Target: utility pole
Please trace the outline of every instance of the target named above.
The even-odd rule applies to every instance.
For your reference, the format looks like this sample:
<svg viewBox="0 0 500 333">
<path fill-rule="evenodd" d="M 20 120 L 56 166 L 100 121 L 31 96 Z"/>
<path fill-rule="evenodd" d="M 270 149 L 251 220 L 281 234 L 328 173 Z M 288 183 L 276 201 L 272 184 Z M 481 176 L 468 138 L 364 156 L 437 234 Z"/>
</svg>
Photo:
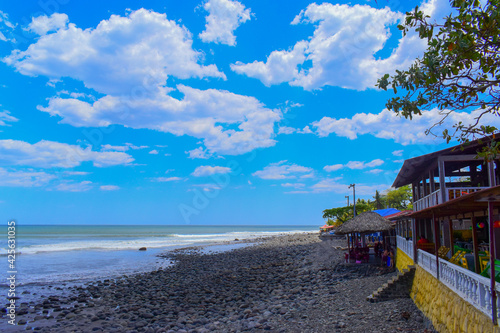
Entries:
<svg viewBox="0 0 500 333">
<path fill-rule="evenodd" d="M 353 188 L 353 203 L 354 201 L 353 208 L 353 215 L 356 216 L 356 208 L 355 191 L 355 184 L 350 184 L 348 189 Z"/>
<path fill-rule="evenodd" d="M 347 199 L 347 206 L 349 206 L 349 196 L 348 195 L 344 197 Z"/>
</svg>

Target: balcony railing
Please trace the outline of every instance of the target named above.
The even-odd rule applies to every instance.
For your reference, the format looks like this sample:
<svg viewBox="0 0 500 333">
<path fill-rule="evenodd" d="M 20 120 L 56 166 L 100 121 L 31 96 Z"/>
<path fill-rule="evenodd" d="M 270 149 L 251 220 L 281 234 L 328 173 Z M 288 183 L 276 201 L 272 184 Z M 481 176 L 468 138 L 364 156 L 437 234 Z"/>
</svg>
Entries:
<svg viewBox="0 0 500 333">
<path fill-rule="evenodd" d="M 489 188 L 487 187 L 461 187 L 459 188 L 447 188 L 446 191 L 446 201 L 458 198 L 465 195 L 485 189 Z"/>
<path fill-rule="evenodd" d="M 443 203 L 442 199 L 441 188 L 424 197 L 418 200 L 413 203 L 414 211 L 419 211 L 439 204 Z M 465 195 L 482 190 L 488 187 L 463 187 L 457 188 L 453 187 L 451 188 L 445 188 L 445 201 L 447 201 L 458 198 Z"/>
<path fill-rule="evenodd" d="M 437 277 L 437 273 L 436 256 L 428 252 L 418 249 L 417 252 L 418 258 L 417 262 L 419 266 L 420 266 L 424 269 L 429 273 L 435 277 Z"/>
<path fill-rule="evenodd" d="M 401 250 L 413 260 L 414 260 L 413 243 L 413 241 L 411 240 L 406 240 L 404 237 L 400 236 L 396 236 L 397 246 L 400 250 Z"/>
<path fill-rule="evenodd" d="M 414 202 L 414 211 L 419 211 L 442 203 L 441 194 L 441 190 L 436 190 L 430 194 Z"/>
<path fill-rule="evenodd" d="M 462 298 L 491 318 L 492 312 L 492 306 L 491 301 L 492 297 L 490 285 L 490 279 L 481 276 L 468 270 L 451 263 L 445 259 L 439 258 L 439 280 Z M 434 255 L 418 249 L 418 265 L 435 277 L 437 277 L 436 257 Z M 500 310 L 500 287 L 497 283 L 495 290 L 497 297 L 497 309 Z M 496 317 L 500 320 L 500 311 L 497 311 Z"/>
</svg>

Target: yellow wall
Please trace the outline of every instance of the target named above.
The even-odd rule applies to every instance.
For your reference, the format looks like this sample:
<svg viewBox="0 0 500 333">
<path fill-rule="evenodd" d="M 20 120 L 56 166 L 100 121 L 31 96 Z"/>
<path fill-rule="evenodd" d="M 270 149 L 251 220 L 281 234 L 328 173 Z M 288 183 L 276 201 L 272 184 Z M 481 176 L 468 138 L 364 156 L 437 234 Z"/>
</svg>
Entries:
<svg viewBox="0 0 500 333">
<path fill-rule="evenodd" d="M 407 269 L 409 265 L 414 265 L 414 262 L 408 255 L 398 248 L 397 247 L 396 260 L 396 268 L 401 272 L 405 269 Z"/>
<path fill-rule="evenodd" d="M 465 332 L 470 333 L 489 332 L 500 333 L 500 328 L 493 326 L 491 318 L 475 308 L 423 269 L 417 265 L 415 276 L 410 294 L 414 302 L 427 318 L 429 318 L 437 331 L 441 333 L 446 332 Z M 400 250 L 398 248 L 398 256 Z"/>
</svg>

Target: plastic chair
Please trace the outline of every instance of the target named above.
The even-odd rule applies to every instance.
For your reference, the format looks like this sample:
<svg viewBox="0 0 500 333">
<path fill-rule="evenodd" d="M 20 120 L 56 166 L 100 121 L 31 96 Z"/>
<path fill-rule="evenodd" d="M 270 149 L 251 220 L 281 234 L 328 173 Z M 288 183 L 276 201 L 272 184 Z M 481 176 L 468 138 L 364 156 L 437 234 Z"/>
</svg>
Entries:
<svg viewBox="0 0 500 333">
<path fill-rule="evenodd" d="M 447 259 L 447 255 L 450 249 L 449 248 L 445 246 L 441 246 L 438 250 L 438 255 L 440 258 Z"/>
<path fill-rule="evenodd" d="M 467 259 L 465 257 L 461 257 L 460 263 L 463 268 L 468 269 L 469 269 Z"/>
<path fill-rule="evenodd" d="M 481 272 L 483 272 L 486 268 L 488 265 L 490 260 L 490 256 L 479 256 L 479 260 Z"/>
<path fill-rule="evenodd" d="M 500 261 L 496 259 L 495 260 L 495 280 L 498 282 L 500 282 Z M 481 273 L 480 275 L 485 277 L 490 278 L 490 262 L 488 262 L 485 269 Z"/>
<path fill-rule="evenodd" d="M 463 251 L 458 251 L 450 258 L 449 262 L 451 263 L 458 264 L 462 257 L 464 256 L 465 252 Z"/>
</svg>

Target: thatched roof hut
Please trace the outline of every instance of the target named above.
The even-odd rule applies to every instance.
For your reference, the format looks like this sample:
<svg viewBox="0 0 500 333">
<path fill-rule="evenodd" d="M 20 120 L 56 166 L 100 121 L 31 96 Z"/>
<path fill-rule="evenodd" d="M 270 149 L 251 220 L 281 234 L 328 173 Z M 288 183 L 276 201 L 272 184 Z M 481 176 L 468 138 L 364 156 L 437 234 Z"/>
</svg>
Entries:
<svg viewBox="0 0 500 333">
<path fill-rule="evenodd" d="M 344 224 L 337 228 L 335 233 L 338 234 L 360 233 L 362 234 L 373 233 L 381 231 L 387 231 L 393 228 L 393 223 L 381 216 L 377 213 L 371 211 L 362 213 L 351 219 L 345 222 Z"/>
</svg>

